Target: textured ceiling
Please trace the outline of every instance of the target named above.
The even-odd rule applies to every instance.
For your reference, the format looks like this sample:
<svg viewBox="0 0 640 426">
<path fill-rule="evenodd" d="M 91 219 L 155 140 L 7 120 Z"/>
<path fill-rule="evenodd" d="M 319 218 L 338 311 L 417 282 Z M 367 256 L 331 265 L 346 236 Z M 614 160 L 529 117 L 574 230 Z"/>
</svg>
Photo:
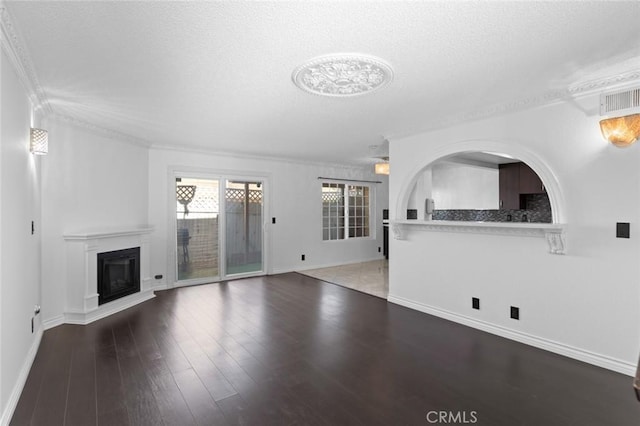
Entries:
<svg viewBox="0 0 640 426">
<path fill-rule="evenodd" d="M 384 138 L 410 134 L 438 126 L 452 116 L 463 116 L 542 95 L 555 90 L 566 91 L 572 84 L 606 72 L 618 72 L 619 63 L 628 69 L 640 69 L 640 2 L 164 2 L 29 1 L 5 3 L 40 86 L 54 113 L 145 140 L 152 144 L 324 161 L 357 162 L 369 156 L 370 146 L 380 144 Z M 393 83 L 373 94 L 345 99 L 327 98 L 303 92 L 292 83 L 291 74 L 296 67 L 315 56 L 344 52 L 368 53 L 388 61 L 394 68 Z"/>
</svg>

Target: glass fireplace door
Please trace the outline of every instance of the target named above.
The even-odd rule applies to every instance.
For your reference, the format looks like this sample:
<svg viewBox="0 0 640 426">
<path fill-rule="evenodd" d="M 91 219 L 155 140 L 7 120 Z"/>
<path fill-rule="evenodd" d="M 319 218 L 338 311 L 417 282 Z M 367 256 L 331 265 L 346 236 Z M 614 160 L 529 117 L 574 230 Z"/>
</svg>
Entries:
<svg viewBox="0 0 640 426">
<path fill-rule="evenodd" d="M 216 179 L 209 179 L 177 177 L 175 182 L 176 188 L 176 245 L 177 281 L 213 281 L 219 278 L 219 233 L 220 181 Z"/>
</svg>

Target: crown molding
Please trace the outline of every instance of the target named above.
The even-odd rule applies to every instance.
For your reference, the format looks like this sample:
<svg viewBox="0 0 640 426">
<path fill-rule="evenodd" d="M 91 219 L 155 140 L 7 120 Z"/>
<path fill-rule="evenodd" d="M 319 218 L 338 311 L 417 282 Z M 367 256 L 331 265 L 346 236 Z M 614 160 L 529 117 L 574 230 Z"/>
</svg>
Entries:
<svg viewBox="0 0 640 426">
<path fill-rule="evenodd" d="M 419 131 L 398 134 L 388 135 L 388 139 L 399 139 L 416 135 L 425 132 L 448 128 L 465 121 L 475 121 L 551 105 L 572 99 L 578 99 L 597 94 L 603 91 L 608 91 L 625 88 L 627 86 L 640 85 L 640 69 L 632 69 L 617 74 L 584 81 L 570 85 L 566 89 L 550 90 L 538 95 L 506 103 L 491 105 L 485 108 L 460 114 L 455 114 L 438 118 L 431 121 L 432 124 Z"/>
<path fill-rule="evenodd" d="M 24 45 L 23 40 L 4 1 L 0 0 L 0 30 L 1 34 L 0 43 L 2 48 L 7 55 L 21 82 L 27 91 L 32 104 L 35 110 L 41 109 L 45 113 L 51 113 L 52 111 L 45 92 L 40 85 L 34 69 L 33 63 Z"/>
<path fill-rule="evenodd" d="M 154 150 L 163 151 L 172 151 L 186 153 L 209 155 L 219 157 L 224 157 L 237 159 L 252 160 L 269 161 L 295 165 L 304 165 L 328 167 L 339 169 L 349 170 L 370 168 L 372 164 L 368 163 L 364 164 L 327 162 L 308 160 L 291 157 L 282 157 L 266 155 L 220 151 L 205 148 L 187 147 L 165 144 L 152 144 L 149 148 Z"/>
<path fill-rule="evenodd" d="M 567 90 L 567 93 L 575 97 L 590 95 L 603 90 L 610 90 L 620 88 L 629 84 L 640 84 L 640 69 L 634 69 L 614 75 L 580 82 L 570 86 Z"/>
<path fill-rule="evenodd" d="M 144 139 L 135 137 L 131 135 L 121 132 L 106 128 L 72 117 L 55 113 L 50 113 L 46 115 L 47 119 L 65 123 L 91 132 L 112 139 L 146 148 L 150 148 L 153 144 L 151 142 Z"/>
<path fill-rule="evenodd" d="M 511 113 L 518 112 L 562 102 L 569 98 L 575 99 L 592 95 L 603 90 L 610 90 L 634 83 L 640 83 L 640 70 L 632 70 L 615 75 L 591 80 L 572 85 L 564 90 L 551 90 L 536 96 L 530 97 L 507 103 L 493 105 L 483 109 L 469 112 L 465 114 L 448 116 L 443 119 L 432 121 L 438 125 L 430 126 L 420 131 L 401 135 L 394 135 L 393 139 L 418 134 L 425 131 L 430 131 L 450 127 L 462 121 L 474 121 Z M 158 144 L 120 132 L 95 125 L 91 123 L 61 114 L 49 113 L 47 116 L 103 135 L 117 140 L 132 143 L 136 145 L 152 149 L 177 151 L 235 158 L 277 161 L 287 163 L 348 168 L 360 167 L 360 164 L 324 162 L 285 157 L 279 157 L 266 155 L 237 153 L 203 148 L 187 147 L 170 144 Z"/>
<path fill-rule="evenodd" d="M 270 160 L 338 167 L 358 167 L 353 164 L 336 163 L 338 164 L 278 157 L 263 156 L 255 154 L 242 154 L 170 145 L 157 145 L 149 141 L 65 115 L 54 112 L 45 92 L 39 83 L 33 63 L 13 18 L 4 0 L 0 0 L 0 44 L 25 88 L 35 111 L 40 110 L 45 116 L 121 141 L 148 148 L 165 149 L 187 152 L 205 153 L 215 155 L 243 158 L 268 159 Z M 395 139 L 418 134 L 424 132 L 450 127 L 462 121 L 474 121 L 549 105 L 567 100 L 593 95 L 600 91 L 617 89 L 634 84 L 640 84 L 640 69 L 635 68 L 611 75 L 576 83 L 559 90 L 550 90 L 538 95 L 506 103 L 491 105 L 481 109 L 460 114 L 436 118 L 427 126 L 409 133 L 394 134 L 388 137 Z"/>
<path fill-rule="evenodd" d="M 563 100 L 566 96 L 563 91 L 555 90 L 551 90 L 538 95 L 506 103 L 493 105 L 486 108 L 469 113 L 463 116 L 463 120 L 475 120 L 527 110 L 545 105 L 549 105 Z M 447 117 L 451 123 L 460 121 L 460 116 L 455 117 Z"/>
<path fill-rule="evenodd" d="M 421 131 L 400 135 L 388 136 L 395 138 L 414 135 L 426 131 L 441 129 L 453 126 L 461 121 L 475 121 L 501 115 L 514 113 L 561 102 L 569 98 L 576 99 L 592 95 L 604 90 L 612 90 L 635 83 L 640 84 L 640 69 L 623 72 L 615 75 L 585 81 L 572 85 L 564 90 L 551 90 L 538 95 L 506 103 L 493 105 L 461 115 L 454 115 L 433 121 L 436 125 L 429 126 Z M 351 168 L 360 166 L 352 163 L 332 163 L 292 158 L 253 154 L 244 154 L 225 151 L 218 151 L 205 148 L 187 147 L 169 144 L 158 144 L 120 132 L 95 125 L 91 123 L 65 115 L 53 113 L 49 110 L 47 116 L 118 140 L 153 149 L 169 150 L 246 159 L 259 159 L 289 163 Z"/>
<path fill-rule="evenodd" d="M 515 101 L 490 105 L 484 108 L 440 117 L 430 120 L 430 124 L 416 131 L 402 133 L 390 134 L 386 137 L 390 140 L 401 139 L 421 134 L 421 133 L 449 128 L 464 122 L 476 121 L 527 110 L 560 102 L 567 97 L 564 91 L 558 90 L 552 90 L 539 95 L 520 99 Z"/>
<path fill-rule="evenodd" d="M 222 157 L 280 162 L 288 164 L 297 164 L 321 166 L 353 170 L 370 166 L 369 164 L 365 165 L 314 161 L 292 158 L 253 154 L 245 154 L 201 148 L 189 147 L 174 145 L 156 144 L 144 139 L 135 137 L 121 132 L 95 125 L 91 123 L 61 114 L 52 113 L 45 116 L 49 119 L 71 125 L 111 139 L 149 149 L 208 155 Z"/>
<path fill-rule="evenodd" d="M 227 151 L 218 151 L 212 149 L 153 143 L 145 139 L 135 137 L 121 132 L 95 125 L 91 123 L 68 116 L 54 113 L 46 114 L 47 119 L 67 124 L 121 142 L 127 143 L 149 149 L 208 155 L 215 156 L 241 159 L 262 160 L 278 162 L 289 164 L 322 166 L 349 170 L 365 168 L 370 166 L 370 164 L 357 164 L 314 161 L 287 157 L 281 157 L 265 155 L 236 153 Z"/>
</svg>

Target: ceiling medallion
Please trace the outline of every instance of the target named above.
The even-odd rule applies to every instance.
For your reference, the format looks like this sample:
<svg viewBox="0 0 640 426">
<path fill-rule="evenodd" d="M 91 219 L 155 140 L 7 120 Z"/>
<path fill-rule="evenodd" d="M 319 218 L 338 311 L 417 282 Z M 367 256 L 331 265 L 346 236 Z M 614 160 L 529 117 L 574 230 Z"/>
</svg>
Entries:
<svg viewBox="0 0 640 426">
<path fill-rule="evenodd" d="M 335 54 L 315 58 L 295 69 L 292 75 L 293 82 L 301 89 L 314 94 L 335 97 L 348 97 L 366 94 L 385 86 L 393 79 L 393 71 L 390 65 L 376 57 L 358 54 Z"/>
</svg>

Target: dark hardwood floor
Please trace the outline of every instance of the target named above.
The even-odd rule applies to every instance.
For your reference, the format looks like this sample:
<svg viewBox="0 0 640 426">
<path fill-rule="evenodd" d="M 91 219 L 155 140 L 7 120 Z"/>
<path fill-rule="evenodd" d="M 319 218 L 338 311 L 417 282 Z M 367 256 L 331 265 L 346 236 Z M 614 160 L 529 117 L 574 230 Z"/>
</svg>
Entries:
<svg viewBox="0 0 640 426">
<path fill-rule="evenodd" d="M 640 405 L 635 399 L 631 378 L 394 305 L 385 300 L 294 273 L 157 292 L 157 298 L 87 326 L 65 325 L 46 331 L 11 423 L 15 425 L 272 425 L 407 425 L 463 423 L 485 425 L 640 425 Z"/>
</svg>

